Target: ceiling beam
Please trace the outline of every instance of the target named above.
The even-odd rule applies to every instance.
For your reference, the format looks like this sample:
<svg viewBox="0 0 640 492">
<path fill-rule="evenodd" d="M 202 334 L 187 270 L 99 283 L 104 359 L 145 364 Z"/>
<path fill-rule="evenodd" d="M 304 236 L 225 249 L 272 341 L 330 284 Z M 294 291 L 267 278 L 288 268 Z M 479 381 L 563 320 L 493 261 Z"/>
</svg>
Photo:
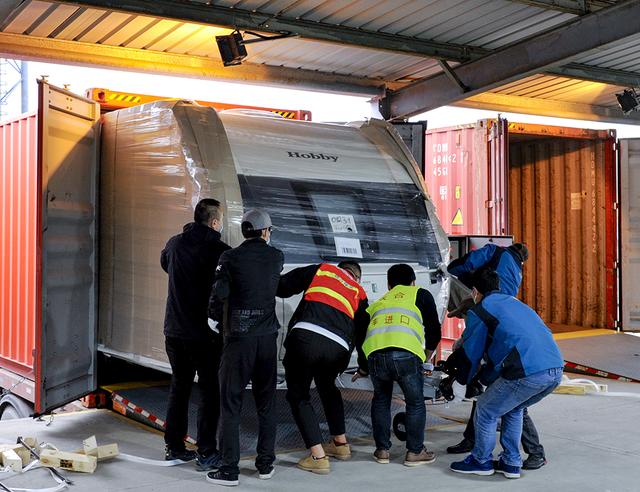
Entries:
<svg viewBox="0 0 640 492">
<path fill-rule="evenodd" d="M 536 73 L 540 73 L 569 61 L 573 58 L 604 46 L 611 47 L 631 36 L 638 35 L 640 28 L 640 0 L 628 0 L 612 7 L 578 18 L 548 31 L 513 44 L 479 59 L 458 66 L 453 69 L 456 75 L 467 88 L 469 92 L 464 92 L 445 74 L 440 74 L 425 80 L 410 85 L 395 93 L 390 93 L 381 104 L 381 112 L 387 119 L 399 119 L 418 114 L 460 100 Z"/>
<path fill-rule="evenodd" d="M 151 72 L 169 75 L 243 83 L 252 83 L 304 90 L 311 90 L 363 96 L 379 96 L 384 92 L 385 81 L 323 73 L 315 71 L 246 63 L 233 67 L 224 67 L 220 60 L 210 58 L 78 42 L 6 33 L 0 33 L 0 57 L 13 58 L 51 63 L 55 62 L 76 65 L 115 68 L 128 71 Z"/>
<path fill-rule="evenodd" d="M 546 99 L 534 98 L 493 93 L 483 93 L 454 103 L 455 106 L 477 109 L 492 110 L 502 112 L 520 113 L 552 117 L 635 125 L 640 125 L 640 112 L 634 112 L 628 115 L 624 116 L 618 107 L 608 107 Z"/>
<path fill-rule="evenodd" d="M 510 0 L 511 2 L 524 4 L 542 8 L 548 10 L 552 10 L 579 15 L 585 15 L 586 13 L 593 12 L 616 4 L 615 0 Z"/>
<path fill-rule="evenodd" d="M 574 63 L 571 63 L 566 65 L 554 68 L 547 71 L 550 74 L 603 83 L 631 87 L 640 87 L 640 73 L 625 71 L 621 70 L 598 67 L 590 65 Z"/>
<path fill-rule="evenodd" d="M 289 33 L 302 38 L 407 54 L 456 61 L 465 61 L 486 54 L 487 50 L 473 47 L 436 42 L 416 38 L 325 23 L 284 17 L 186 0 L 181 1 L 171 0 L 53 0 L 56 2 L 153 16 L 189 22 L 222 26 L 239 29 L 273 33 Z"/>
</svg>

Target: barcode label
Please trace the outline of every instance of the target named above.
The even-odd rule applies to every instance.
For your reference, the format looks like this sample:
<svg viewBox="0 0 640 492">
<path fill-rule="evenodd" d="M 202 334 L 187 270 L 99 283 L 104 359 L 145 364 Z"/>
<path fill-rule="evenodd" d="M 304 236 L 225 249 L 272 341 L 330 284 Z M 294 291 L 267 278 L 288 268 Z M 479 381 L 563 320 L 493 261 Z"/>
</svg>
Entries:
<svg viewBox="0 0 640 492">
<path fill-rule="evenodd" d="M 362 258 L 362 252 L 361 245 L 359 239 L 355 238 L 336 237 L 334 238 L 336 249 L 336 254 L 341 257 Z"/>
</svg>

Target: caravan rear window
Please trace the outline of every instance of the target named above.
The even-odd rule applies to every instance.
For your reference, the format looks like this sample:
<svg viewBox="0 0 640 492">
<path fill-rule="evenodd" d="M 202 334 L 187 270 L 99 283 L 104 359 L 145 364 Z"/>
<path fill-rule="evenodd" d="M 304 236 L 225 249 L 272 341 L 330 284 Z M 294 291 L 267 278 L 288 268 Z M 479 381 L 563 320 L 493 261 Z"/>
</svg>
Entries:
<svg viewBox="0 0 640 492">
<path fill-rule="evenodd" d="M 269 211 L 273 222 L 272 244 L 283 251 L 287 263 L 305 264 L 326 261 L 333 262 L 348 258 L 355 258 L 363 262 L 398 263 L 418 263 L 429 268 L 435 268 L 441 259 L 436 237 L 424 204 L 424 197 L 413 183 L 378 183 L 349 181 L 311 180 L 298 180 L 276 177 L 252 176 L 239 176 L 242 196 L 245 208 L 259 207 Z"/>
</svg>

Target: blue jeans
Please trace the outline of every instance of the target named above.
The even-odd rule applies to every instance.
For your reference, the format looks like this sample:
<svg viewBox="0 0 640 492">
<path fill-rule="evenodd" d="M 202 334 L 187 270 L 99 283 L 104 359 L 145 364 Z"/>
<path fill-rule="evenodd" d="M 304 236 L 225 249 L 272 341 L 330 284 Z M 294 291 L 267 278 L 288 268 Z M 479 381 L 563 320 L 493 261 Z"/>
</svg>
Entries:
<svg viewBox="0 0 640 492">
<path fill-rule="evenodd" d="M 378 449 L 390 449 L 391 445 L 390 437 L 391 417 L 390 408 L 394 381 L 398 383 L 403 392 L 406 406 L 406 427 L 407 437 L 406 446 L 409 452 L 420 453 L 424 445 L 424 432 L 426 420 L 426 410 L 423 391 L 424 378 L 421 361 L 417 356 L 410 352 L 402 350 L 386 350 L 372 353 L 368 359 L 371 380 L 374 388 L 371 413 L 374 440 Z"/>
<path fill-rule="evenodd" d="M 496 442 L 496 430 L 498 417 L 502 419 L 500 442 L 503 448 L 502 461 L 508 465 L 520 467 L 522 463 L 519 448 L 523 424 L 523 409 L 535 404 L 553 391 L 561 381 L 562 373 L 562 368 L 552 368 L 519 379 L 509 380 L 499 377 L 477 400 L 477 405 L 474 419 L 475 431 L 475 445 L 471 453 L 478 462 L 484 463 L 493 459 L 493 452 Z"/>
</svg>

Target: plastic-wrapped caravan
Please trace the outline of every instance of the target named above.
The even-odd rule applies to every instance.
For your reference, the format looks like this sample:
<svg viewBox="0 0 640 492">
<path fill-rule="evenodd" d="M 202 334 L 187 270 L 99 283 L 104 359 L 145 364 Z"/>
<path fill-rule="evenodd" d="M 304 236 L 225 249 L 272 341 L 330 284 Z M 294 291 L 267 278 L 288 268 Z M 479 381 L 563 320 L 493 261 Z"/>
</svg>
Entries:
<svg viewBox="0 0 640 492">
<path fill-rule="evenodd" d="M 444 290 L 431 272 L 448 254 L 448 244 L 429 201 L 417 167 L 392 128 L 377 121 L 348 126 L 320 124 L 232 112 L 217 113 L 211 108 L 184 102 L 157 102 L 113 112 L 101 118 L 98 104 L 40 80 L 38 113 L 0 124 L 0 285 L 0 387 L 12 390 L 0 399 L 0 413 L 11 405 L 16 416 L 45 413 L 96 389 L 98 376 L 96 358 L 99 350 L 141 365 L 168 370 L 163 341 L 163 322 L 168 280 L 158 261 L 166 241 L 192 219 L 193 206 L 203 197 L 215 197 L 226 205 L 224 240 L 234 246 L 241 242 L 239 220 L 245 208 L 260 206 L 269 210 L 275 225 L 273 243 L 285 252 L 287 267 L 348 257 L 362 258 L 366 291 L 373 300 L 386 291 L 385 271 L 390 263 L 409 262 L 415 266 L 420 284 L 432 290 L 442 310 Z M 285 325 L 298 300 L 279 301 L 278 314 Z"/>
<path fill-rule="evenodd" d="M 448 243 L 427 196 L 418 168 L 392 127 L 377 120 L 349 125 L 322 124 L 287 120 L 262 113 L 233 111 L 221 112 L 186 101 L 153 103 L 107 114 L 102 123 L 99 347 L 104 352 L 158 368 L 168 368 L 162 331 L 167 284 L 166 274 L 158 266 L 160 252 L 169 237 L 191 220 L 193 207 L 201 198 L 214 197 L 226 205 L 223 239 L 234 247 L 241 242 L 240 221 L 244 209 L 261 206 L 271 214 L 274 225 L 272 244 L 285 252 L 286 270 L 309 263 L 336 262 L 347 257 L 362 261 L 364 286 L 371 300 L 386 292 L 386 270 L 392 263 L 411 263 L 417 272 L 418 284 L 430 289 L 442 310 L 444 293 L 440 280 L 431 274 L 440 262 L 447 261 Z M 279 300 L 278 315 L 284 326 L 300 298 Z"/>
</svg>

